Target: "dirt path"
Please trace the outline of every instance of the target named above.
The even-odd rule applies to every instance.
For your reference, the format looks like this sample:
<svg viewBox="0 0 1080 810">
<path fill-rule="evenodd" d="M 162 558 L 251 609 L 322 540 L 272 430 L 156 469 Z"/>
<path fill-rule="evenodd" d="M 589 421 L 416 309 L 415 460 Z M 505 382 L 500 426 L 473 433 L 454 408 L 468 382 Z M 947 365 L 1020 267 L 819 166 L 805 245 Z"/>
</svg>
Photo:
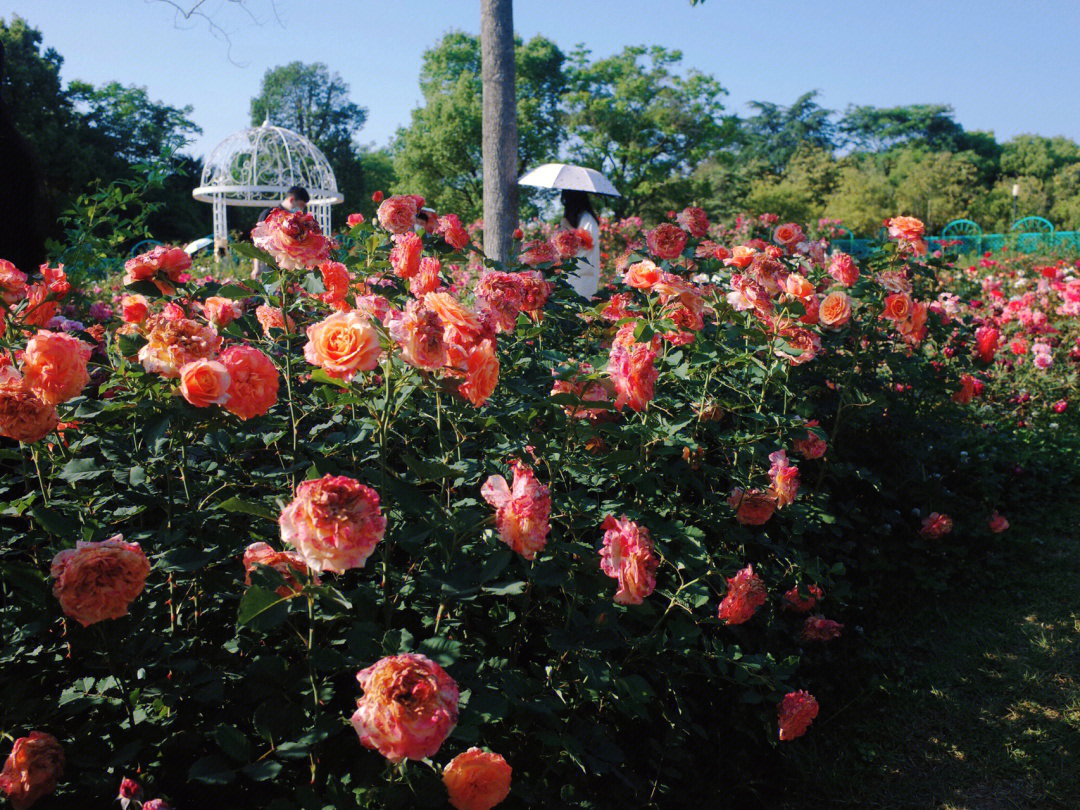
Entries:
<svg viewBox="0 0 1080 810">
<path fill-rule="evenodd" d="M 811 795 L 818 807 L 929 808 L 936 810 L 983 810 L 1080 807 L 1080 541 L 1079 520 L 1071 520 L 1056 531 L 1013 530 L 1013 548 L 978 585 L 966 585 L 932 601 L 875 638 L 866 632 L 882 662 L 866 690 L 831 721 L 824 716 L 807 780 L 789 807 L 804 806 Z"/>
</svg>

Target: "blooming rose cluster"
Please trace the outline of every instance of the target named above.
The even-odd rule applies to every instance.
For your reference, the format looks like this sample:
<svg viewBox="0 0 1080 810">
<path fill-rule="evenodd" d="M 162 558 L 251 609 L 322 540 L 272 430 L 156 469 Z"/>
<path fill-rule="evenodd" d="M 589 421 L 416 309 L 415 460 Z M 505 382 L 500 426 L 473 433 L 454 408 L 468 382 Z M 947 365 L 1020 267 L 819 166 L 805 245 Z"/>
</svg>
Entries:
<svg viewBox="0 0 1080 810">
<path fill-rule="evenodd" d="M 551 497 L 548 488 L 537 480 L 533 470 L 520 462 L 515 462 L 512 488 L 502 475 L 490 476 L 481 487 L 481 494 L 485 501 L 496 509 L 495 522 L 500 539 L 514 551 L 529 560 L 534 559 L 537 552 L 544 548 L 550 528 Z"/>
<path fill-rule="evenodd" d="M 803 735 L 819 713 L 819 706 L 815 698 L 803 689 L 787 694 L 778 707 L 778 716 L 779 738 L 783 741 L 789 741 Z"/>
<path fill-rule="evenodd" d="M 124 542 L 121 534 L 100 542 L 77 542 L 76 548 L 59 552 L 52 561 L 50 574 L 54 580 L 53 591 L 66 615 L 73 618 L 85 627 L 106 619 L 116 619 L 127 615 L 129 606 L 142 591 L 151 567 L 139 544 Z"/>
<path fill-rule="evenodd" d="M 297 487 L 295 499 L 282 511 L 279 520 L 282 542 L 295 548 L 306 565 L 316 572 L 327 571 L 342 573 L 352 568 L 361 568 L 385 534 L 386 520 L 381 511 L 379 496 L 374 490 L 349 477 L 327 475 L 322 478 L 303 482 Z"/>
<path fill-rule="evenodd" d="M 304 212 L 291 212 L 276 207 L 264 220 L 256 225 L 251 234 L 254 245 L 270 254 L 281 269 L 286 270 L 310 269 L 329 259 L 330 251 L 338 246 L 335 240 L 324 235 L 314 215 Z"/>
</svg>

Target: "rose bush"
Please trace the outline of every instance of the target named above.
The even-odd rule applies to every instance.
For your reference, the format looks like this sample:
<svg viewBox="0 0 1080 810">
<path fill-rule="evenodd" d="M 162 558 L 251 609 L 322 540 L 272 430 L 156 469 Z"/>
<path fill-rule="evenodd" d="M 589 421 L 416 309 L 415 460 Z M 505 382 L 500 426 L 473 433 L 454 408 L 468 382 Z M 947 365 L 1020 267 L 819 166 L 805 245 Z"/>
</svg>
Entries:
<svg viewBox="0 0 1080 810">
<path fill-rule="evenodd" d="M 67 754 L 56 796 L 106 804 L 132 773 L 176 808 L 215 803 L 274 809 L 476 806 L 679 806 L 724 795 L 748 802 L 773 782 L 768 771 L 840 704 L 842 664 L 860 642 L 849 618 L 884 567 L 936 584 L 1001 536 L 1012 506 L 1000 454 L 961 470 L 948 435 L 993 452 L 986 407 L 1014 407 L 1016 371 L 1032 382 L 1016 418 L 1049 425 L 1073 418 L 1074 383 L 1053 373 L 1072 359 L 1074 302 L 1080 291 L 1067 264 L 1005 292 L 996 267 L 968 270 L 926 253 L 914 221 L 895 220 L 896 237 L 859 266 L 797 224 L 762 220 L 721 230 L 692 208 L 651 229 L 631 222 L 614 283 L 586 302 L 561 281 L 574 267 L 568 238 L 531 234 L 511 267 L 485 261 L 456 217 L 443 215 L 434 233 L 414 232 L 418 197 L 386 197 L 376 218 L 332 239 L 304 217 L 277 217 L 237 250 L 270 268 L 254 281 L 189 275 L 168 249 L 134 260 L 126 287 L 63 289 L 55 274 L 4 274 L 3 381 L 0 386 L 5 533 L 0 545 L 6 726 L 13 738 L 47 727 Z M 49 564 L 113 542 L 133 556 L 50 591 Z M 1008 357 L 978 329 L 1026 336 L 1050 362 Z"/>
</svg>

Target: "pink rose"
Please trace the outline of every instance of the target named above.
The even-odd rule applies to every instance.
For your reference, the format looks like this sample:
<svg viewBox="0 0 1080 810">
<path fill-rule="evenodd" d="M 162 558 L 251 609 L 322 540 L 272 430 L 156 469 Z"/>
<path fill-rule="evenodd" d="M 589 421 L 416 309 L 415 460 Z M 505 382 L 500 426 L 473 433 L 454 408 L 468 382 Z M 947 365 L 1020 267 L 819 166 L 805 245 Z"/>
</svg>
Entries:
<svg viewBox="0 0 1080 810">
<path fill-rule="evenodd" d="M 304 562 L 314 570 L 342 573 L 352 568 L 361 568 L 385 534 L 386 520 L 381 512 L 379 496 L 374 490 L 348 477 L 327 475 L 322 478 L 301 483 L 297 488 L 296 497 L 281 513 L 279 524 L 283 542 L 296 548 Z"/>
<path fill-rule="evenodd" d="M 679 258 L 687 243 L 687 233 L 680 228 L 670 223 L 663 223 L 648 232 L 646 240 L 648 248 L 651 253 L 661 259 L 672 260 Z"/>
<path fill-rule="evenodd" d="M 481 495 L 496 511 L 495 522 L 501 540 L 526 559 L 531 560 L 535 558 L 536 553 L 544 548 L 550 528 L 551 497 L 548 488 L 539 482 L 530 468 L 519 462 L 515 462 L 512 489 L 502 475 L 495 475 L 488 478 L 481 488 Z"/>
<path fill-rule="evenodd" d="M 129 605 L 142 591 L 151 567 L 148 560 L 137 543 L 124 543 L 121 533 L 101 542 L 77 542 L 76 548 L 59 552 L 52 561 L 51 574 L 54 580 L 53 591 L 66 615 L 73 618 L 85 627 L 106 619 L 116 619 L 127 615 Z"/>
<path fill-rule="evenodd" d="M 616 603 L 628 605 L 640 604 L 655 590 L 656 582 L 655 576 L 659 563 L 654 552 L 654 545 L 648 530 L 625 517 L 618 519 L 608 514 L 601 525 L 604 532 L 601 554 L 601 569 L 607 576 L 618 579 L 619 587 L 614 597 Z"/>
<path fill-rule="evenodd" d="M 23 361 L 24 384 L 43 402 L 50 405 L 58 405 L 79 395 L 89 380 L 87 366 L 91 353 L 91 346 L 65 333 L 41 330 L 27 343 Z"/>
<path fill-rule="evenodd" d="M 227 410 L 244 420 L 265 414 L 277 400 L 279 381 L 278 371 L 268 356 L 253 347 L 240 345 L 229 348 L 218 358 L 229 374 L 230 382 L 227 401 L 223 404 Z"/>
</svg>

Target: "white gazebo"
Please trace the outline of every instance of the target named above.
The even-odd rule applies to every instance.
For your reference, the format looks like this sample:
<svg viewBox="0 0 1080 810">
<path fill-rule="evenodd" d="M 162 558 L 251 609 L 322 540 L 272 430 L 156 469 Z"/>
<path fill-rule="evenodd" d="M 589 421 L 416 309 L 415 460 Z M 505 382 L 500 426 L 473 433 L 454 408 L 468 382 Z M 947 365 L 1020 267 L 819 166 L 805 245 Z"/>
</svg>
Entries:
<svg viewBox="0 0 1080 810">
<path fill-rule="evenodd" d="M 268 207 L 277 204 L 292 185 L 304 186 L 311 198 L 307 208 L 317 219 L 324 233 L 329 233 L 331 224 L 330 206 L 342 202 L 344 198 L 338 190 L 335 175 L 328 161 L 321 151 L 305 137 L 291 130 L 272 125 L 267 120 L 261 126 L 243 130 L 230 135 L 215 147 L 203 167 L 200 186 L 193 191 L 193 198 L 213 205 L 213 234 L 215 251 L 226 246 L 228 237 L 226 206 Z"/>
</svg>

